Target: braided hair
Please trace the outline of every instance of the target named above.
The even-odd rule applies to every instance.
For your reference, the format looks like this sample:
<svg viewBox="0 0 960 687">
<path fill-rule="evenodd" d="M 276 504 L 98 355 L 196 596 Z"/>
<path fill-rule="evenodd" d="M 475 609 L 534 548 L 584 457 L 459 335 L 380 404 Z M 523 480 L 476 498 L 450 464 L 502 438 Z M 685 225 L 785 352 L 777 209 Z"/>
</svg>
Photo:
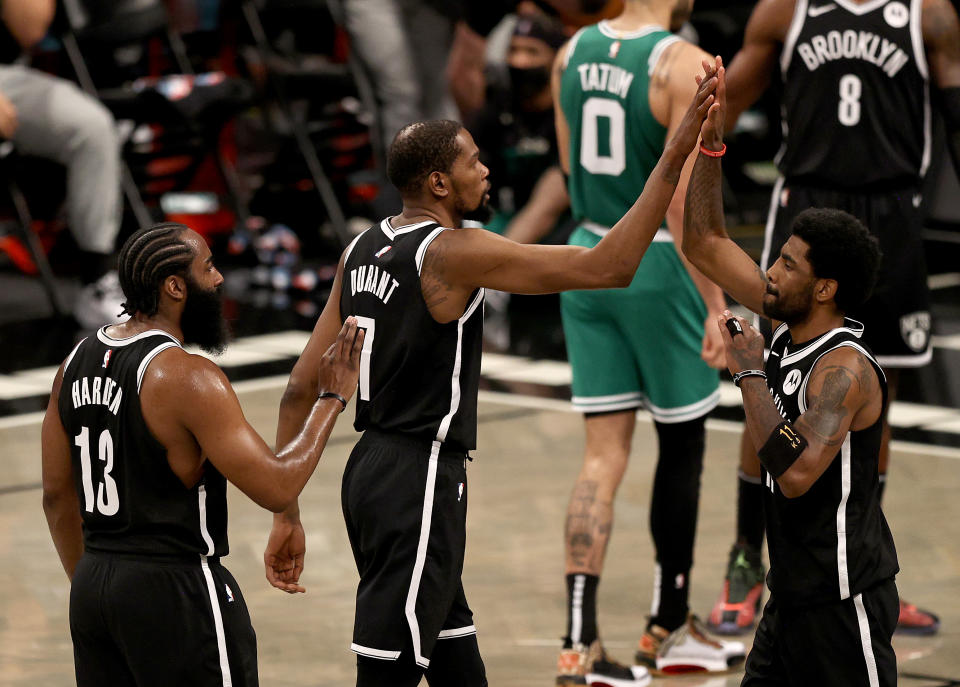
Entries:
<svg viewBox="0 0 960 687">
<path fill-rule="evenodd" d="M 126 240 L 119 253 L 118 262 L 119 281 L 126 299 L 122 304 L 125 313 L 131 315 L 138 313 L 148 316 L 155 315 L 159 307 L 159 287 L 168 276 L 175 274 L 184 274 L 194 258 L 193 250 L 182 238 L 183 233 L 189 229 L 186 225 L 172 222 L 163 222 L 138 230 Z"/>
</svg>

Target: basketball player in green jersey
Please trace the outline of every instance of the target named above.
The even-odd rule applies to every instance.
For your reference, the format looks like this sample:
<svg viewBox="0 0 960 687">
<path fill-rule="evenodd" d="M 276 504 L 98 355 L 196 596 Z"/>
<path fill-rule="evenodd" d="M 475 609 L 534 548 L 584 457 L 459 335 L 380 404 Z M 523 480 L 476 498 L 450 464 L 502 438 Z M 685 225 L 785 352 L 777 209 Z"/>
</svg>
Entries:
<svg viewBox="0 0 960 687">
<path fill-rule="evenodd" d="M 651 616 L 636 653 L 637 663 L 655 671 L 721 671 L 744 659 L 744 646 L 738 642 L 719 643 L 706 637 L 698 620 L 689 617 L 688 590 L 695 533 L 707 413 L 719 402 L 718 373 L 710 367 L 723 365 L 715 319 L 725 306 L 721 291 L 681 258 L 683 200 L 692 163 L 690 158 L 662 227 L 627 289 L 562 293 L 561 309 L 569 359 L 573 367 L 573 407 L 586 415 L 586 455 L 569 503 L 565 529 L 567 597 L 567 631 L 558 661 L 558 686 L 599 681 L 617 686 L 646 684 L 646 671 L 631 670 L 606 657 L 597 630 L 596 593 L 613 519 L 613 498 L 627 465 L 637 410 L 644 406 L 654 417 L 659 443 L 659 455 L 650 508 L 650 526 L 657 556 Z M 620 16 L 579 30 L 558 54 L 552 78 L 560 158 L 578 225 L 568 243 L 591 248 L 627 210 L 654 167 L 697 87 L 694 78 L 706 53 L 669 32 L 688 18 L 691 0 L 627 0 Z"/>
</svg>

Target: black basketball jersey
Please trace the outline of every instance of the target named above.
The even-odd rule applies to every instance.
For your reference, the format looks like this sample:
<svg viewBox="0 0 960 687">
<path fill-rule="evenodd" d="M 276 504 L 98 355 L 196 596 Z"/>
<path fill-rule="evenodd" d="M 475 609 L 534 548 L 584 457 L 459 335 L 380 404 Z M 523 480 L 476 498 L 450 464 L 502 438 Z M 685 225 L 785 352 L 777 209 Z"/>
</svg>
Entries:
<svg viewBox="0 0 960 687">
<path fill-rule="evenodd" d="M 365 332 L 361 363 L 355 427 L 359 432 L 371 428 L 387 432 L 397 432 L 436 441 L 459 451 L 473 450 L 476 442 L 476 410 L 481 358 L 483 288 L 473 293 L 461 318 L 442 325 L 431 316 L 421 292 L 420 273 L 428 246 L 446 229 L 431 221 L 393 228 L 387 218 L 358 236 L 346 250 L 340 305 L 341 317 L 355 316 Z"/>
<path fill-rule="evenodd" d="M 921 0 L 869 0 L 859 4 L 851 0 L 798 0 L 781 56 L 783 145 L 775 161 L 788 182 L 857 191 L 915 186 L 926 171 L 930 156 L 930 111 L 927 66 L 920 24 Z"/>
<path fill-rule="evenodd" d="M 153 437 L 143 418 L 139 395 L 140 385 L 149 364 L 164 349 L 181 346 L 173 336 L 155 329 L 122 340 L 109 337 L 104 328 L 78 345 L 66 360 L 58 403 L 60 417 L 71 446 L 74 477 L 82 514 L 85 549 L 111 553 L 179 555 L 183 554 L 224 555 L 228 554 L 227 531 L 226 480 L 208 461 L 203 479 L 188 489 L 170 469 L 165 447 Z"/>
<path fill-rule="evenodd" d="M 778 484 L 764 470 L 764 499 L 771 567 L 767 583 L 780 604 L 797 605 L 847 599 L 883 580 L 893 577 L 899 570 L 892 536 L 880 507 L 878 464 L 882 422 L 879 418 L 871 427 L 858 431 L 850 431 L 836 456 L 826 470 L 804 495 L 791 499 L 784 496 Z M 794 344 L 785 324 L 774 333 L 766 366 L 768 388 L 781 415 L 793 423 L 807 408 L 806 390 L 811 371 L 822 356 L 840 347 L 849 346 L 861 352 L 873 365 L 879 379 L 885 405 L 887 401 L 887 388 L 884 373 L 870 351 L 859 341 L 864 327 L 859 323 L 847 318 L 845 326 L 828 331 L 810 342 Z"/>
</svg>

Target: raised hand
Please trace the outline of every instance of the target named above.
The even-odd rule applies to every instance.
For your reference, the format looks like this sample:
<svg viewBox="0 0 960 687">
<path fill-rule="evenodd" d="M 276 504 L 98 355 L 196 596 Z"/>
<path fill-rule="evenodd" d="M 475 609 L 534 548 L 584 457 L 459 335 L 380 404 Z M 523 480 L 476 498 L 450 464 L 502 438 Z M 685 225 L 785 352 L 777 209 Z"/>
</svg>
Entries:
<svg viewBox="0 0 960 687">
<path fill-rule="evenodd" d="M 708 149 L 718 151 L 722 149 L 726 110 L 726 93 L 725 70 L 721 59 L 718 55 L 712 64 L 706 59 L 702 63 L 706 75 L 696 77 L 698 83 L 709 76 L 714 76 L 718 79 L 714 94 L 715 100 L 710 106 L 701 128 L 701 142 Z"/>
<path fill-rule="evenodd" d="M 697 142 L 701 128 L 709 110 L 717 102 L 715 93 L 719 80 L 715 69 L 708 68 L 705 60 L 705 73 L 696 77 L 699 87 L 691 103 L 673 137 L 671 143 L 679 148 L 685 154 L 690 154 Z"/>
</svg>

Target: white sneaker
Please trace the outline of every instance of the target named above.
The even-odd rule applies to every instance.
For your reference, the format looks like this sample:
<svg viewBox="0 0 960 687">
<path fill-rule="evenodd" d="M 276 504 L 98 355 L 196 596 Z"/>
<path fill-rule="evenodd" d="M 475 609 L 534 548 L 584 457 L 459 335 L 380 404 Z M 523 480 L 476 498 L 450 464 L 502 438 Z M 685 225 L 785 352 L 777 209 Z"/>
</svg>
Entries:
<svg viewBox="0 0 960 687">
<path fill-rule="evenodd" d="M 648 667 L 661 674 L 677 674 L 701 672 L 725 672 L 745 661 L 746 653 L 744 643 L 737 641 L 718 640 L 708 635 L 700 620 L 695 616 L 691 615 L 686 623 L 663 638 L 664 629 L 655 626 L 642 637 L 636 656 L 637 662 Z"/>
<path fill-rule="evenodd" d="M 77 298 L 74 308 L 74 317 L 84 330 L 90 330 L 106 325 L 117 324 L 126 320 L 127 316 L 121 314 L 125 298 L 120 286 L 117 271 L 110 271 L 103 275 L 99 280 L 82 288 Z"/>
</svg>

